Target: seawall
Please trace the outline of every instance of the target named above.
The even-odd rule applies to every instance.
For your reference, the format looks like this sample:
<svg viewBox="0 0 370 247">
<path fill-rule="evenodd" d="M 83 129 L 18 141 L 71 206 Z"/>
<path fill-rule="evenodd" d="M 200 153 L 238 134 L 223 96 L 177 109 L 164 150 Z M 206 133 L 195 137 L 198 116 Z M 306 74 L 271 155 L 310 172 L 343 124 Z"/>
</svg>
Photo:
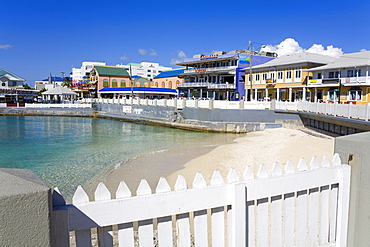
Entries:
<svg viewBox="0 0 370 247">
<path fill-rule="evenodd" d="M 93 117 L 108 118 L 153 125 L 158 125 L 182 129 L 211 132 L 243 133 L 262 130 L 266 128 L 285 127 L 294 128 L 298 128 L 303 126 L 300 116 L 291 114 L 277 113 L 273 110 L 264 110 L 214 109 L 192 108 L 177 109 L 173 107 L 132 105 L 104 104 L 94 103 L 92 108 L 75 109 L 71 108 L 0 108 L 0 115 L 28 115 L 51 116 L 70 116 Z"/>
<path fill-rule="evenodd" d="M 271 110 L 261 110 L 215 109 L 189 108 L 177 109 L 173 107 L 153 106 L 130 105 L 106 104 L 94 104 L 94 108 L 96 112 L 96 117 L 112 118 L 148 124 L 156 124 L 170 127 L 200 131 L 238 133 L 242 133 L 262 130 L 266 128 L 281 127 L 286 127 L 295 128 L 302 127 L 302 121 L 298 115 L 286 114 L 278 114 Z"/>
</svg>

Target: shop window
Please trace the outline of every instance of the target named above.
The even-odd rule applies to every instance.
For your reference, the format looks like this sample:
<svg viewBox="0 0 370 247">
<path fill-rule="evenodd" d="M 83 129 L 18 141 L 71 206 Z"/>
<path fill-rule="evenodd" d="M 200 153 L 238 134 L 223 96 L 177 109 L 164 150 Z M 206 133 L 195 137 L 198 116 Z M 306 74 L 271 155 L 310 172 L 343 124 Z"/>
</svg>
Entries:
<svg viewBox="0 0 370 247">
<path fill-rule="evenodd" d="M 339 90 L 329 90 L 328 93 L 328 100 L 333 101 L 338 101 L 338 98 Z"/>
<path fill-rule="evenodd" d="M 108 79 L 104 79 L 103 82 L 103 87 L 109 87 L 109 84 Z"/>
<path fill-rule="evenodd" d="M 349 90 L 349 100 L 352 101 L 361 101 L 362 95 L 362 90 Z"/>
</svg>

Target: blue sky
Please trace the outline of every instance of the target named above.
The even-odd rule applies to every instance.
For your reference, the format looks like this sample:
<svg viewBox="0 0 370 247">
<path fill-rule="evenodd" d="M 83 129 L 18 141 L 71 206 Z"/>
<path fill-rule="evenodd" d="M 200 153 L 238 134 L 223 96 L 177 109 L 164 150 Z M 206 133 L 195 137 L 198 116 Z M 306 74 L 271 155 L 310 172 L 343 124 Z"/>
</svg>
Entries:
<svg viewBox="0 0 370 247">
<path fill-rule="evenodd" d="M 162 65 L 176 67 L 173 63 L 196 54 L 209 54 L 214 51 L 226 51 L 244 49 L 248 47 L 249 40 L 257 50 L 263 43 L 274 48 L 289 37 L 305 50 L 318 43 L 325 49 L 329 46 L 340 49 L 345 53 L 356 52 L 365 49 L 370 51 L 370 1 L 366 0 L 343 1 L 315 0 L 309 1 L 289 0 L 273 1 L 222 1 L 218 0 L 156 1 L 145 0 L 139 1 L 96 1 L 70 1 L 38 0 L 32 1 L 0 0 L 1 5 L 0 31 L 0 68 L 4 68 L 26 79 L 26 83 L 33 85 L 34 81 L 47 78 L 50 73 L 59 77 L 61 72 L 70 73 L 73 67 L 80 67 L 83 61 L 102 61 L 110 65 L 122 63 L 149 61 L 158 62 Z"/>
</svg>

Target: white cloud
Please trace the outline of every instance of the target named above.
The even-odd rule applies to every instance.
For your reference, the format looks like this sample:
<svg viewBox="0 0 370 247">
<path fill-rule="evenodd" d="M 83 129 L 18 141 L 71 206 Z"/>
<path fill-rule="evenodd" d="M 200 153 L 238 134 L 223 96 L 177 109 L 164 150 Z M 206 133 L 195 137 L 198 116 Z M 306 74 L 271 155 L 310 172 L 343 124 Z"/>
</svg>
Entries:
<svg viewBox="0 0 370 247">
<path fill-rule="evenodd" d="M 151 51 L 150 50 L 149 56 L 157 56 L 158 55 L 156 51 L 154 49 L 150 49 Z"/>
<path fill-rule="evenodd" d="M 273 52 L 277 53 L 279 57 L 280 56 L 303 52 L 305 51 L 307 52 L 314 53 L 336 57 L 342 56 L 343 52 L 341 48 L 339 48 L 334 47 L 331 45 L 326 47 L 326 50 L 323 45 L 319 44 L 313 44 L 309 49 L 305 49 L 300 46 L 298 42 L 291 38 L 287 38 L 278 45 L 275 46 L 271 45 L 267 45 L 260 50 L 263 51 L 269 52 Z"/>
<path fill-rule="evenodd" d="M 125 60 L 123 61 L 129 60 L 129 58 L 126 54 L 122 56 L 121 55 L 120 60 Z"/>
<path fill-rule="evenodd" d="M 8 44 L 6 45 L 1 45 L 0 43 L 0 49 L 8 50 L 8 49 L 12 47 L 13 46 Z"/>
<path fill-rule="evenodd" d="M 147 50 L 145 49 L 140 49 L 138 50 L 139 54 L 144 56 L 147 55 Z"/>
<path fill-rule="evenodd" d="M 140 55 L 145 56 L 156 56 L 158 55 L 156 51 L 154 49 L 150 49 L 150 51 L 149 51 L 145 49 L 139 49 L 138 51 Z"/>
<path fill-rule="evenodd" d="M 185 52 L 181 51 L 178 51 L 177 56 L 176 58 L 171 59 L 170 64 L 172 65 L 176 65 L 176 64 L 181 62 L 188 57 L 186 56 Z"/>
</svg>

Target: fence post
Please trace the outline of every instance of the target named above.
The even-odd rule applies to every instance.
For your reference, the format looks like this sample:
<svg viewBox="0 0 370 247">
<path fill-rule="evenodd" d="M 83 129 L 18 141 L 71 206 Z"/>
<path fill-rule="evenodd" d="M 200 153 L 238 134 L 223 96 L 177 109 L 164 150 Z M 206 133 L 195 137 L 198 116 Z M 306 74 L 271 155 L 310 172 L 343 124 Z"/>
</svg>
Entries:
<svg viewBox="0 0 370 247">
<path fill-rule="evenodd" d="M 51 239 L 50 235 L 51 231 L 50 213 L 51 209 L 51 189 L 39 178 L 31 170 L 19 169 L 14 169 L 0 168 L 0 179 L 1 183 L 0 198 L 0 246 L 51 246 Z"/>
<path fill-rule="evenodd" d="M 351 111 L 352 103 L 351 101 L 348 105 L 348 118 L 351 118 Z"/>
<path fill-rule="evenodd" d="M 239 103 L 239 108 L 240 110 L 244 110 L 244 100 L 240 100 Z"/>
<path fill-rule="evenodd" d="M 246 206 L 246 200 L 247 196 L 246 195 L 247 191 L 244 183 L 236 183 L 233 187 L 234 191 L 233 196 L 233 201 L 232 208 L 233 206 L 232 214 L 232 218 L 233 226 L 231 234 L 229 233 L 232 239 L 232 247 L 247 246 L 247 227 L 248 221 L 247 223 Z"/>
<path fill-rule="evenodd" d="M 368 205 L 370 204 L 370 198 L 369 181 L 365 174 L 370 174 L 370 168 L 369 164 L 370 156 L 369 150 L 370 142 L 370 133 L 367 132 L 363 133 L 354 134 L 336 138 L 335 141 L 334 151 L 340 155 L 341 159 L 346 163 L 347 161 L 351 168 L 350 181 L 349 216 L 348 217 L 348 228 L 347 243 L 343 242 L 345 239 L 340 238 L 341 244 L 340 246 L 367 246 L 370 241 L 370 236 L 369 232 L 370 226 L 370 209 Z M 343 213 L 344 212 L 338 211 L 338 213 L 342 213 L 339 217 L 343 217 Z M 343 177 L 347 175 L 344 173 Z"/>
</svg>

